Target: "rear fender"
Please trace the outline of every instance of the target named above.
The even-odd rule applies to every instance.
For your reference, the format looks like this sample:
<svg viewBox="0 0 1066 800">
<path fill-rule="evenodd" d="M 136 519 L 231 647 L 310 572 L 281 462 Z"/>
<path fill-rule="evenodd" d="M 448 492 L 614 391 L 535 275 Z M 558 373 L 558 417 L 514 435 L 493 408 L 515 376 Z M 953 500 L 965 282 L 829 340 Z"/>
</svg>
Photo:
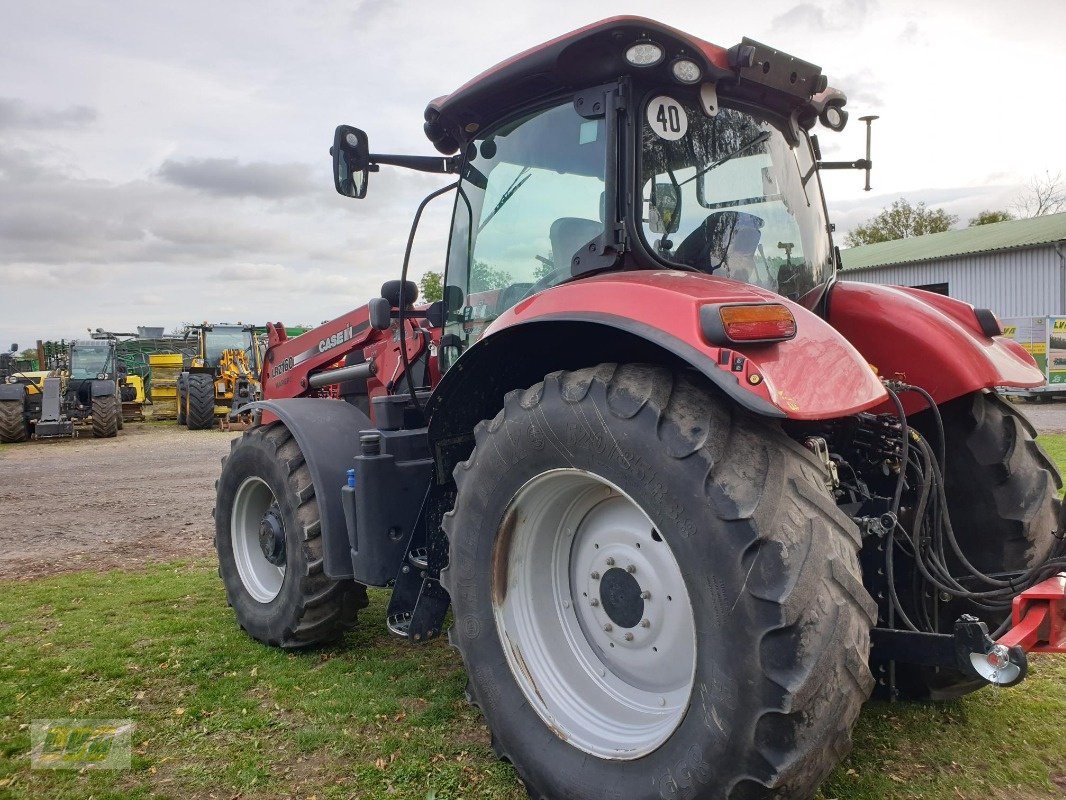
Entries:
<svg viewBox="0 0 1066 800">
<path fill-rule="evenodd" d="M 261 410 L 269 413 L 288 428 L 299 446 L 310 473 L 319 508 L 325 572 L 330 578 L 351 576 L 352 566 L 349 541 L 340 491 L 347 481 L 347 470 L 354 466 L 354 458 L 360 451 L 359 432 L 375 428 L 369 418 L 360 410 L 351 404 L 330 399 L 312 398 L 291 399 L 258 401 L 244 406 L 243 411 Z"/>
<path fill-rule="evenodd" d="M 23 402 L 26 394 L 26 387 L 22 384 L 12 384 L 2 383 L 0 386 L 0 401 L 13 400 Z"/>
<path fill-rule="evenodd" d="M 877 405 L 888 399 L 879 380 L 856 349 L 822 319 L 801 306 L 765 289 L 703 274 L 663 270 L 603 274 L 552 288 L 521 302 L 498 318 L 444 375 L 427 407 L 440 482 L 449 482 L 452 466 L 469 454 L 474 425 L 497 414 L 506 392 L 535 384 L 551 371 L 576 369 L 608 361 L 648 361 L 698 371 L 733 402 L 752 413 L 769 418 L 807 420 L 840 418 Z M 705 341 L 700 324 L 700 309 L 709 304 L 779 302 L 790 308 L 797 321 L 797 337 L 784 342 L 723 347 Z"/>
<path fill-rule="evenodd" d="M 988 337 L 982 332 L 973 307 L 961 301 L 916 289 L 842 281 L 833 285 L 829 303 L 829 320 L 886 379 L 896 379 L 922 387 L 940 404 L 969 393 L 999 386 L 1027 388 L 1043 385 L 1044 377 L 1031 356 L 1017 343 L 1003 336 Z M 924 401 L 910 393 L 901 397 L 908 414 L 924 408 Z"/>
<path fill-rule="evenodd" d="M 91 397 L 101 397 L 117 394 L 117 386 L 115 380 L 93 380 L 91 383 Z"/>
</svg>

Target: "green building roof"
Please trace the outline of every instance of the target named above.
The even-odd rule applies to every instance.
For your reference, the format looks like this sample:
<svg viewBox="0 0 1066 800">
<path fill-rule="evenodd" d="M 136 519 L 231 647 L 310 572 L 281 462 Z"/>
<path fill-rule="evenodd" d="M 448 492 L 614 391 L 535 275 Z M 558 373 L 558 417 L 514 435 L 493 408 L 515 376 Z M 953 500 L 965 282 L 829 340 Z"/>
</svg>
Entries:
<svg viewBox="0 0 1066 800">
<path fill-rule="evenodd" d="M 988 252 L 1030 247 L 1066 240 L 1066 212 L 1026 219 L 1014 220 L 959 229 L 916 237 L 861 246 L 842 250 L 843 269 L 847 271 L 946 258 L 972 253 Z"/>
</svg>

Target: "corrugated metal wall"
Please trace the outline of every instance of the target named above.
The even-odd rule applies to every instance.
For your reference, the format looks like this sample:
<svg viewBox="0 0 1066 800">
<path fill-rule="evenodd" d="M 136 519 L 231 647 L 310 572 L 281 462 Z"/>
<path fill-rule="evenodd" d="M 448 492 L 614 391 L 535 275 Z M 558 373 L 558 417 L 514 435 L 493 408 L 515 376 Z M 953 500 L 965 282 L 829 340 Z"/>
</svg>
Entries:
<svg viewBox="0 0 1066 800">
<path fill-rule="evenodd" d="M 987 254 L 972 254 L 941 260 L 872 268 L 854 272 L 843 271 L 840 275 L 842 279 L 869 283 L 911 286 L 942 283 L 948 283 L 950 296 L 980 307 L 989 308 L 1001 317 L 1020 316 L 1040 316 L 1048 314 L 1066 314 L 1066 309 L 1060 309 L 1060 261 L 1053 246 L 1049 246 Z M 842 258 L 847 264 L 846 250 Z"/>
</svg>

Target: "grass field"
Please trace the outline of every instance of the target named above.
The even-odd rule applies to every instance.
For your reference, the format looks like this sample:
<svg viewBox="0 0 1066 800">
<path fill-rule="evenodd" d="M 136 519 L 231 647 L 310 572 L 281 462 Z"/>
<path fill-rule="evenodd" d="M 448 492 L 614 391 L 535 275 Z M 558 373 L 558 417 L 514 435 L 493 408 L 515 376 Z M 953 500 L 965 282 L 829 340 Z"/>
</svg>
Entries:
<svg viewBox="0 0 1066 800">
<path fill-rule="evenodd" d="M 390 638 L 383 623 L 387 594 L 375 590 L 356 630 L 338 647 L 294 654 L 275 651 L 251 642 L 236 627 L 211 562 L 156 566 L 144 572 L 83 573 L 0 587 L 0 798 L 265 798 L 495 798 L 515 800 L 526 796 L 510 767 L 494 759 L 480 715 L 463 700 L 464 676 L 459 658 L 442 640 L 416 648 Z M 855 733 L 855 750 L 823 787 L 823 797 L 851 800 L 882 798 L 1046 798 L 1066 795 L 1066 656 L 1032 658 L 1031 677 L 1018 688 L 980 693 L 950 704 L 867 705 Z M 29 769 L 29 725 L 33 719 L 66 717 L 134 720 L 132 769 L 83 772 Z M 1066 436 L 1040 440 L 1061 463 L 1066 460 Z"/>
</svg>

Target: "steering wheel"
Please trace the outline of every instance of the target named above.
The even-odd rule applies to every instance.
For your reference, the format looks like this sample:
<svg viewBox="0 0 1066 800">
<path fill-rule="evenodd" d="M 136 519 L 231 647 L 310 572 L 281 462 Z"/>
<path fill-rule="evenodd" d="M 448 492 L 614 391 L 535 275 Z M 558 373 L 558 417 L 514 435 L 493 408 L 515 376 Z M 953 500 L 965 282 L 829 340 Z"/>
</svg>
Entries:
<svg viewBox="0 0 1066 800">
<path fill-rule="evenodd" d="M 562 278 L 570 275 L 570 265 L 563 267 L 555 267 L 546 274 L 532 284 L 526 291 L 521 300 L 525 299 L 552 285 Z"/>
</svg>

